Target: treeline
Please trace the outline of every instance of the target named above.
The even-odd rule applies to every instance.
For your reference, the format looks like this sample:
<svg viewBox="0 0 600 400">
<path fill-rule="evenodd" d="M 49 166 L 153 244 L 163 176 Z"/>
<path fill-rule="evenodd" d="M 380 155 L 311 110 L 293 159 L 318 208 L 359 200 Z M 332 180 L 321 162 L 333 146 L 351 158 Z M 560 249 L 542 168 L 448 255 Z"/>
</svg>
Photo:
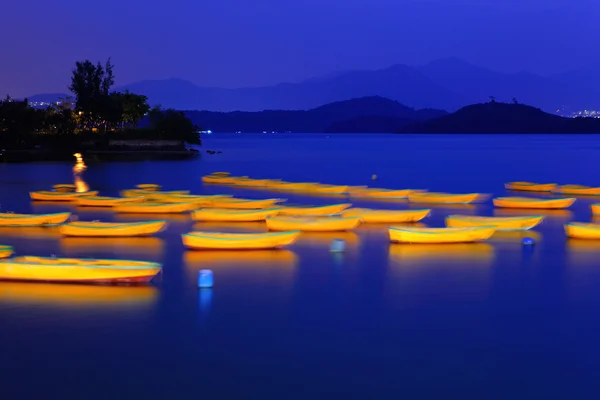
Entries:
<svg viewBox="0 0 600 400">
<path fill-rule="evenodd" d="M 8 96 L 0 102 L 0 148 L 6 150 L 16 150 L 40 148 L 78 148 L 87 146 L 98 147 L 108 147 L 111 140 L 166 140 L 192 144 L 200 144 L 199 128 L 181 112 L 171 109 L 163 109 L 159 106 L 150 109 L 147 97 L 125 91 L 125 93 L 110 91 L 114 83 L 113 66 L 109 59 L 104 65 L 100 63 L 94 64 L 88 60 L 77 62 L 72 72 L 70 91 L 74 94 L 45 109 L 33 109 L 26 100 L 15 100 Z M 143 119 L 146 123 L 144 127 L 138 126 Z"/>
</svg>

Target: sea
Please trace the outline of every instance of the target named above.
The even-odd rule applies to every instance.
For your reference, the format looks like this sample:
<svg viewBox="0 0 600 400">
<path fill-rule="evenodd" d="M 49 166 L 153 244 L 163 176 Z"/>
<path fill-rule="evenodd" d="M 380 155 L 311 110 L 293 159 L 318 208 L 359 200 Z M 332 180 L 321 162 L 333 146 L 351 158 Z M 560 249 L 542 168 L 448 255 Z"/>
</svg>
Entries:
<svg viewBox="0 0 600 400">
<path fill-rule="evenodd" d="M 434 207 L 422 224 L 440 228 L 449 214 L 500 216 L 543 214 L 546 220 L 530 232 L 497 234 L 485 243 L 429 246 L 389 244 L 386 225 L 363 225 L 353 232 L 303 234 L 296 243 L 280 251 L 187 251 L 182 245 L 181 234 L 194 230 L 225 232 L 265 232 L 264 223 L 194 223 L 188 215 L 159 215 L 151 217 L 168 220 L 168 229 L 155 237 L 115 239 L 62 238 L 53 228 L 0 228 L 0 243 L 14 246 L 17 255 L 135 259 L 160 262 L 164 269 L 151 285 L 139 287 L 16 283 L 0 282 L 0 398 L 5 399 L 314 399 L 597 399 L 600 387 L 600 318 L 600 241 L 566 240 L 563 225 L 569 221 L 594 222 L 589 206 L 600 199 L 579 198 L 570 209 L 557 211 L 526 211 L 494 209 L 491 201 L 476 205 Z M 166 190 L 187 190 L 199 194 L 230 194 L 246 198 L 286 198 L 289 204 L 317 205 L 350 202 L 355 206 L 388 209 L 424 208 L 404 201 L 360 201 L 343 197 L 315 196 L 202 184 L 202 176 L 218 170 L 251 177 L 389 188 L 515 196 L 503 188 L 507 181 L 527 181 L 600 186 L 600 137 L 595 135 L 520 135 L 215 134 L 203 136 L 202 156 L 195 160 L 97 163 L 84 159 L 88 168 L 74 176 L 74 163 L 0 164 L 0 208 L 3 212 L 30 213 L 69 211 L 81 221 L 139 221 L 150 217 L 60 204 L 30 202 L 29 191 L 49 190 L 53 184 L 78 182 L 109 197 L 141 183 L 158 183 Z M 198 289 L 198 272 L 207 269 L 213 271 L 213 289 Z M 344 240 L 345 251 L 333 254 L 329 249 L 334 238 Z M 525 238 L 533 239 L 534 245 L 523 245 Z"/>
</svg>

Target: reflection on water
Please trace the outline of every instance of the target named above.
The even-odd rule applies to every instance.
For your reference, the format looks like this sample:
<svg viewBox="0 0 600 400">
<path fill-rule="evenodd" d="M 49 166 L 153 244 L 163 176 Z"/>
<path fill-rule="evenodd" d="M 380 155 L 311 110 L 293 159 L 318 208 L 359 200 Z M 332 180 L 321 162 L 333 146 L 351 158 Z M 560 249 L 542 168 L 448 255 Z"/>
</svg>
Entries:
<svg viewBox="0 0 600 400">
<path fill-rule="evenodd" d="M 134 237 L 112 238 L 66 237 L 61 237 L 60 242 L 61 251 L 66 255 L 72 256 L 79 255 L 84 256 L 89 253 L 108 252 L 142 255 L 147 255 L 153 257 L 158 257 L 162 255 L 164 250 L 164 240 L 154 237 Z"/>
<path fill-rule="evenodd" d="M 341 232 L 302 232 L 296 242 L 299 246 L 306 245 L 329 246 L 334 239 L 345 240 L 347 248 L 356 248 L 360 242 L 359 237 L 355 232 L 347 231 L 343 231 Z"/>
<path fill-rule="evenodd" d="M 198 231 L 221 232 L 247 232 L 252 233 L 267 232 L 266 222 L 213 222 L 209 221 L 207 222 L 198 222 L 193 225 L 193 230 Z"/>
<path fill-rule="evenodd" d="M 598 268 L 598 261 L 600 258 L 600 240 L 570 239 L 566 239 L 566 249 L 567 255 L 566 259 L 567 267 L 565 271 L 566 287 L 568 296 L 571 300 L 580 301 L 587 301 L 596 297 L 600 283 L 600 268 Z"/>
<path fill-rule="evenodd" d="M 212 269 L 214 273 L 215 285 L 221 285 L 221 282 L 225 281 L 242 285 L 268 285 L 279 286 L 289 290 L 295 276 L 298 259 L 294 252 L 287 250 L 260 250 L 258 251 L 187 251 L 182 255 L 190 285 L 196 285 L 198 272 L 202 269 Z"/>
<path fill-rule="evenodd" d="M 37 201 L 38 200 L 30 202 L 34 213 L 42 213 L 69 212 L 74 212 L 78 210 L 76 204 L 68 201 Z"/>
<path fill-rule="evenodd" d="M 511 242 L 519 243 L 525 238 L 529 238 L 533 239 L 538 243 L 542 238 L 542 234 L 539 232 L 531 230 L 524 231 L 496 231 L 489 241 L 496 242 Z"/>
<path fill-rule="evenodd" d="M 555 218 L 568 219 L 573 217 L 573 213 L 568 210 L 537 209 L 504 209 L 498 208 L 494 210 L 494 216 L 503 216 L 507 217 L 514 216 L 528 216 L 543 215 L 549 218 Z"/>
<path fill-rule="evenodd" d="M 389 245 L 389 256 L 391 261 L 401 263 L 405 262 L 450 261 L 491 260 L 494 258 L 495 251 L 493 246 L 486 243 L 434 244 L 407 244 L 395 243 Z"/>
<path fill-rule="evenodd" d="M 61 237 L 57 227 L 0 227 L 0 236 L 5 237 L 11 237 L 23 239 L 56 239 Z"/>
<path fill-rule="evenodd" d="M 154 304 L 159 296 L 159 290 L 152 286 L 106 286 L 84 285 L 56 284 L 11 282 L 0 282 L 0 304 L 7 305 L 38 305 L 69 308 L 101 308 L 113 306 L 121 308 L 126 307 L 136 307 Z"/>
</svg>

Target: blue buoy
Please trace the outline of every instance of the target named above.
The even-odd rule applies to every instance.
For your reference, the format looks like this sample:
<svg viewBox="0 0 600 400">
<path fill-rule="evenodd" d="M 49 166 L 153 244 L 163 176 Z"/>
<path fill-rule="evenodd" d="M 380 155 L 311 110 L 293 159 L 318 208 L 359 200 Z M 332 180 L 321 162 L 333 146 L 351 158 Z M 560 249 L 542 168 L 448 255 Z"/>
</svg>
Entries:
<svg viewBox="0 0 600 400">
<path fill-rule="evenodd" d="M 533 238 L 529 238 L 527 237 L 522 239 L 522 244 L 525 246 L 531 246 L 535 244 L 535 240 Z"/>
<path fill-rule="evenodd" d="M 331 252 L 336 252 L 334 253 L 342 252 L 345 250 L 346 244 L 344 240 L 338 239 L 334 239 L 331 244 L 330 249 Z"/>
<path fill-rule="evenodd" d="M 213 272 L 210 270 L 200 270 L 198 274 L 198 287 L 201 288 L 211 288 L 213 285 Z"/>
</svg>

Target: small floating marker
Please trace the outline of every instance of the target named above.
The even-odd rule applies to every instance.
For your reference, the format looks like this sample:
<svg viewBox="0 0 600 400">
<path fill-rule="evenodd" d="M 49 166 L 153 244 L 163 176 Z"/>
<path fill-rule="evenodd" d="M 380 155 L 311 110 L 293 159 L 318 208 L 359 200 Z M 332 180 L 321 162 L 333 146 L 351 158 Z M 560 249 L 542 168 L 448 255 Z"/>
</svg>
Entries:
<svg viewBox="0 0 600 400">
<path fill-rule="evenodd" d="M 377 180 L 377 175 L 375 174 L 373 174 L 371 178 L 373 180 Z"/>
<path fill-rule="evenodd" d="M 533 238 L 529 238 L 527 237 L 522 239 L 522 244 L 525 246 L 531 246 L 535 244 L 535 240 Z"/>
<path fill-rule="evenodd" d="M 198 287 L 201 288 L 212 288 L 213 284 L 213 272 L 210 270 L 200 270 L 198 274 Z"/>
<path fill-rule="evenodd" d="M 344 240 L 338 239 L 334 239 L 331 244 L 330 249 L 331 252 L 334 253 L 339 253 L 345 251 L 346 244 Z"/>
</svg>

